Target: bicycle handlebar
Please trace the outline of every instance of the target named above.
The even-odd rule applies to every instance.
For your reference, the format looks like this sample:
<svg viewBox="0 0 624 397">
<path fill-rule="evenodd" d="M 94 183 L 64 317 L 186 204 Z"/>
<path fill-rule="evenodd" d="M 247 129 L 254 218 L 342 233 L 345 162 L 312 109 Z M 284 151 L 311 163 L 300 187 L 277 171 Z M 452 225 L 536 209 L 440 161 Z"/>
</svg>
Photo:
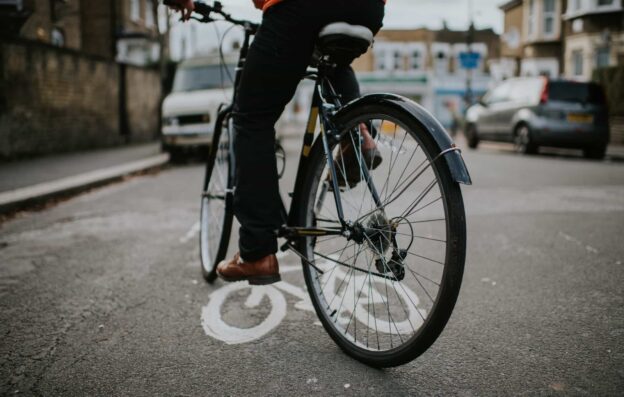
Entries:
<svg viewBox="0 0 624 397">
<path fill-rule="evenodd" d="M 227 21 L 235 25 L 241 26 L 253 34 L 255 34 L 259 27 L 258 24 L 249 21 L 234 19 L 231 15 L 224 12 L 220 1 L 214 1 L 212 6 L 199 1 L 194 1 L 194 12 L 202 16 L 204 18 L 196 20 L 206 23 L 215 21 L 210 14 L 213 13 L 217 14 L 223 17 L 223 20 Z M 162 4 L 169 6 L 174 6 L 178 4 L 172 0 L 164 0 Z"/>
</svg>

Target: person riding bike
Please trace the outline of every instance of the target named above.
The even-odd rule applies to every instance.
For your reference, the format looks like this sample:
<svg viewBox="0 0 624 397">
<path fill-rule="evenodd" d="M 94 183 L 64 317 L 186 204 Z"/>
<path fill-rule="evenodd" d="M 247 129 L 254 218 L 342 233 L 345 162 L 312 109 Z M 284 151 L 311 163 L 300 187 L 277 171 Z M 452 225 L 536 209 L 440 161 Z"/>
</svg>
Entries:
<svg viewBox="0 0 624 397">
<path fill-rule="evenodd" d="M 282 222 L 275 151 L 275 124 L 292 97 L 311 60 L 318 35 L 322 28 L 331 23 L 340 22 L 365 26 L 375 34 L 382 28 L 385 0 L 252 0 L 256 8 L 263 10 L 262 23 L 250 48 L 240 82 L 238 96 L 234 105 L 233 121 L 235 136 L 236 176 L 234 198 L 234 214 L 241 225 L 239 232 L 239 252 L 232 259 L 221 262 L 217 268 L 217 275 L 226 281 L 250 280 L 257 284 L 269 284 L 280 280 L 278 262 L 275 255 L 278 249 L 277 232 Z M 344 104 L 360 96 L 359 86 L 352 68 L 348 65 L 338 65 L 330 81 Z M 362 128 L 362 154 L 368 167 L 374 168 L 382 161 L 373 140 L 366 128 Z M 347 170 L 347 174 L 338 181 L 341 186 L 352 186 L 360 180 L 354 149 L 346 144 L 340 153 L 345 163 L 356 163 L 355 172 Z M 181 12 L 183 20 L 189 20 L 195 6 L 192 0 L 175 0 L 175 4 L 170 7 Z"/>
</svg>

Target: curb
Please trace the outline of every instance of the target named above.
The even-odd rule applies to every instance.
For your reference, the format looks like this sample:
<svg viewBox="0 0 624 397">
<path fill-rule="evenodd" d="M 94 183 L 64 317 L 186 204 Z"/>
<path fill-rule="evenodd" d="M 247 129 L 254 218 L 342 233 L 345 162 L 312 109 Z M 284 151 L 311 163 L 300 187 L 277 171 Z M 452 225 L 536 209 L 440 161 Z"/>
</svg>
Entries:
<svg viewBox="0 0 624 397">
<path fill-rule="evenodd" d="M 169 161 L 169 154 L 161 154 L 144 159 L 80 174 L 55 180 L 0 193 L 0 214 L 6 213 L 32 205 L 55 197 L 79 192 L 95 186 L 104 184 L 111 181 L 119 179 L 125 176 L 160 167 Z"/>
</svg>

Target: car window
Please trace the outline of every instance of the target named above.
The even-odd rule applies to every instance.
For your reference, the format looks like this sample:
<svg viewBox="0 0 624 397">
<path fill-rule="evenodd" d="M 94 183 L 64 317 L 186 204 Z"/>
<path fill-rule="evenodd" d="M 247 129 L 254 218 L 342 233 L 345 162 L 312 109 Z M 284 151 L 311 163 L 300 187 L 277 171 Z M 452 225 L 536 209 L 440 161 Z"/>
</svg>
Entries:
<svg viewBox="0 0 624 397">
<path fill-rule="evenodd" d="M 511 84 L 510 91 L 510 99 L 515 102 L 524 103 L 532 103 L 538 101 L 542 91 L 544 83 L 544 79 L 538 78 L 529 78 L 527 79 L 514 80 Z"/>
<path fill-rule="evenodd" d="M 195 65 L 191 66 L 183 66 L 179 67 L 174 78 L 173 92 L 184 92 L 208 89 L 228 88 L 232 86 L 232 80 L 234 77 L 234 65 Z"/>
<path fill-rule="evenodd" d="M 508 100 L 509 98 L 511 86 L 511 82 L 505 82 L 491 90 L 484 98 L 484 102 L 488 104 L 503 102 Z"/>
<path fill-rule="evenodd" d="M 605 97 L 602 89 L 600 85 L 593 83 L 582 83 L 563 81 L 554 81 L 549 83 L 549 100 L 557 101 L 583 103 L 598 104 L 605 104 Z"/>
</svg>

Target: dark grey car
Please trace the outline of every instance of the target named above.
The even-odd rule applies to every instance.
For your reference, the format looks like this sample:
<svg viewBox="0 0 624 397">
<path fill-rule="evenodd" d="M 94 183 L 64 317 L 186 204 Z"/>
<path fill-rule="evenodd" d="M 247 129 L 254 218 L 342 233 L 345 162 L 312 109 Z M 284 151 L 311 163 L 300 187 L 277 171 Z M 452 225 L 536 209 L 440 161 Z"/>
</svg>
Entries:
<svg viewBox="0 0 624 397">
<path fill-rule="evenodd" d="M 553 80 L 542 77 L 513 78 L 502 83 L 488 92 L 479 103 L 470 108 L 467 113 L 466 135 L 469 147 L 476 148 L 481 140 L 513 142 L 519 152 L 535 154 L 540 146 L 575 148 L 582 149 L 587 158 L 603 158 L 609 141 L 608 107 L 601 86 L 595 83 L 584 83 L 562 80 Z"/>
</svg>

